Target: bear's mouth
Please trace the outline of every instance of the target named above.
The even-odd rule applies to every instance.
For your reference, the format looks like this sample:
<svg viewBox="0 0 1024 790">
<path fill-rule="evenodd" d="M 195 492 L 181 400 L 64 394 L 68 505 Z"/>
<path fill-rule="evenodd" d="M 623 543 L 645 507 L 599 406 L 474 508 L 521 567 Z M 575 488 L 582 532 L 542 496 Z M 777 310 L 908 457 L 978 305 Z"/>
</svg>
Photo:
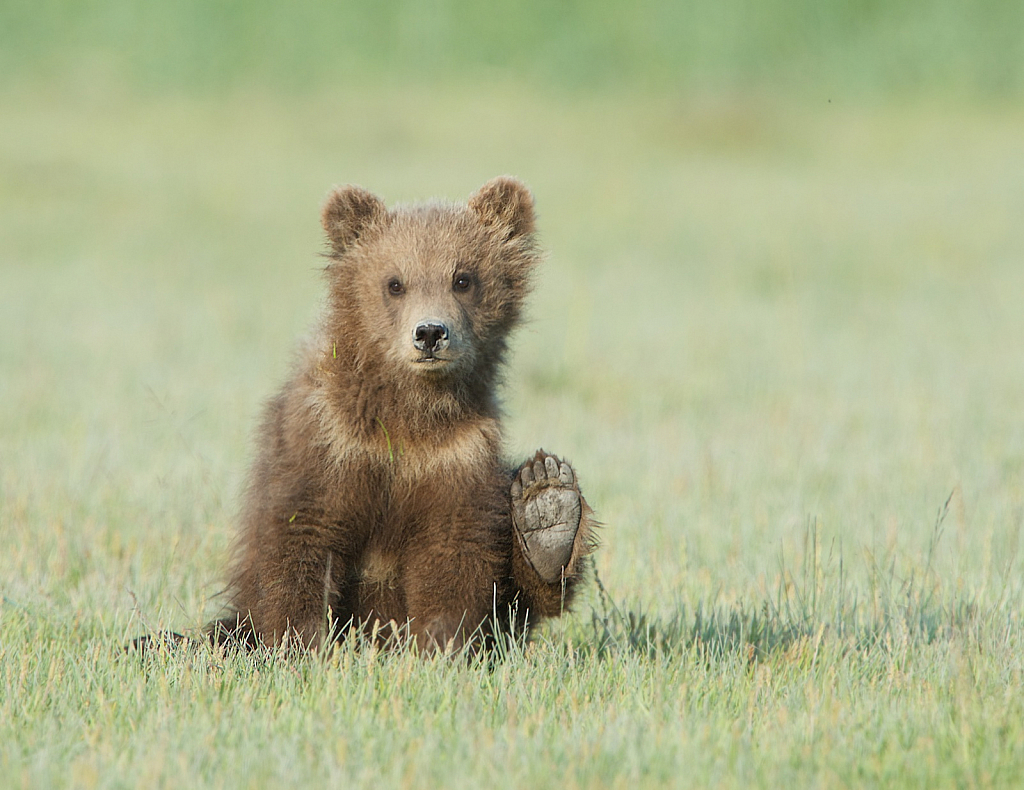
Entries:
<svg viewBox="0 0 1024 790">
<path fill-rule="evenodd" d="M 424 365 L 430 367 L 437 365 L 443 365 L 449 363 L 449 359 L 437 356 L 431 353 L 427 353 L 422 355 L 414 360 L 414 364 Z"/>
</svg>

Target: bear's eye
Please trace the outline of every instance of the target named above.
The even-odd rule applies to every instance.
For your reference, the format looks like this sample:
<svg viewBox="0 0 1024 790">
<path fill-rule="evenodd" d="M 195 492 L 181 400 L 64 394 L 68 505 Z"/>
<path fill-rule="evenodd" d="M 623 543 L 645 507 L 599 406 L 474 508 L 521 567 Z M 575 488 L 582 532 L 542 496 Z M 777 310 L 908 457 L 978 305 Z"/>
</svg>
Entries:
<svg viewBox="0 0 1024 790">
<path fill-rule="evenodd" d="M 464 274 L 460 274 L 455 277 L 453 286 L 454 290 L 463 292 L 468 291 L 472 284 L 472 281 L 469 275 Z"/>
<path fill-rule="evenodd" d="M 388 281 L 387 287 L 390 294 L 395 296 L 403 294 L 405 290 L 404 286 L 399 279 L 393 278 Z"/>
</svg>

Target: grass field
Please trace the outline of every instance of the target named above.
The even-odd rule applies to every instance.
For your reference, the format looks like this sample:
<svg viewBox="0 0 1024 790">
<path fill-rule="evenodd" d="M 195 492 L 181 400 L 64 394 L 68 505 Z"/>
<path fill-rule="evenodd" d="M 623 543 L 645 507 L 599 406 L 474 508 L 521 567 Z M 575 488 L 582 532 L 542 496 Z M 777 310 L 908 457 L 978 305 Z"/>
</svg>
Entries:
<svg viewBox="0 0 1024 790">
<path fill-rule="evenodd" d="M 106 85 L 21 76 L 0 89 L 0 787 L 259 786 L 566 787 L 1018 787 L 1024 779 L 1024 562 L 1019 545 L 1024 517 L 1024 110 L 1015 98 L 918 97 L 726 88 L 704 91 L 614 85 L 547 89 L 494 72 L 477 80 L 318 86 L 293 95 L 251 82 L 210 91 Z M 200 649 L 128 660 L 121 644 L 151 628 L 198 629 L 215 611 L 255 415 L 286 373 L 290 349 L 318 314 L 319 202 L 333 182 L 357 181 L 391 201 L 466 196 L 493 174 L 517 173 L 535 190 L 547 260 L 525 326 L 517 336 L 505 393 L 509 455 L 522 456 L 539 446 L 570 456 L 605 527 L 592 594 L 570 615 L 491 668 L 343 646 L 326 658 L 222 657 Z"/>
</svg>

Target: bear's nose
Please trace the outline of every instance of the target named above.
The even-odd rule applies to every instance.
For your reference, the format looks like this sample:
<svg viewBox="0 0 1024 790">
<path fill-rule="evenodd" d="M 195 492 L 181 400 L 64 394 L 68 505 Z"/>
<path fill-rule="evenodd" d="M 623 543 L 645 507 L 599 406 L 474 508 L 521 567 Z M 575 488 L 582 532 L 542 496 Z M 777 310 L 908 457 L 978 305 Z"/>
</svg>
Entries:
<svg viewBox="0 0 1024 790">
<path fill-rule="evenodd" d="M 425 321 L 418 323 L 413 332 L 414 338 L 414 345 L 418 350 L 431 353 L 438 352 L 447 347 L 449 335 L 448 329 L 445 324 L 435 321 Z"/>
</svg>

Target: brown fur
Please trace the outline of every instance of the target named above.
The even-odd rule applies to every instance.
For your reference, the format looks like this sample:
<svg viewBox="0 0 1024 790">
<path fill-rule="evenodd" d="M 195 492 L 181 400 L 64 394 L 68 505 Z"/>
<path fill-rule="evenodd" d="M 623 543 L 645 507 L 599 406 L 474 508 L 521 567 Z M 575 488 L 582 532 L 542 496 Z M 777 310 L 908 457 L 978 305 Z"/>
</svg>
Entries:
<svg viewBox="0 0 1024 790">
<path fill-rule="evenodd" d="M 488 641 L 495 625 L 504 630 L 560 614 L 572 598 L 593 543 L 593 520 L 586 503 L 572 556 L 560 581 L 545 584 L 527 561 L 512 526 L 509 487 L 516 470 L 502 461 L 500 414 L 494 392 L 511 330 L 516 326 L 539 255 L 534 242 L 533 200 L 527 188 L 513 178 L 496 178 L 472 196 L 467 205 L 432 203 L 388 210 L 378 198 L 357 187 L 339 187 L 327 199 L 321 217 L 330 245 L 327 306 L 317 333 L 302 351 L 291 378 L 266 407 L 242 510 L 238 552 L 230 583 L 230 614 L 210 627 L 216 636 L 275 645 L 288 636 L 314 646 L 353 623 L 403 626 L 427 649 Z M 450 345 L 426 364 L 411 344 L 414 325 L 425 319 L 440 319 L 450 328 Z"/>
</svg>

